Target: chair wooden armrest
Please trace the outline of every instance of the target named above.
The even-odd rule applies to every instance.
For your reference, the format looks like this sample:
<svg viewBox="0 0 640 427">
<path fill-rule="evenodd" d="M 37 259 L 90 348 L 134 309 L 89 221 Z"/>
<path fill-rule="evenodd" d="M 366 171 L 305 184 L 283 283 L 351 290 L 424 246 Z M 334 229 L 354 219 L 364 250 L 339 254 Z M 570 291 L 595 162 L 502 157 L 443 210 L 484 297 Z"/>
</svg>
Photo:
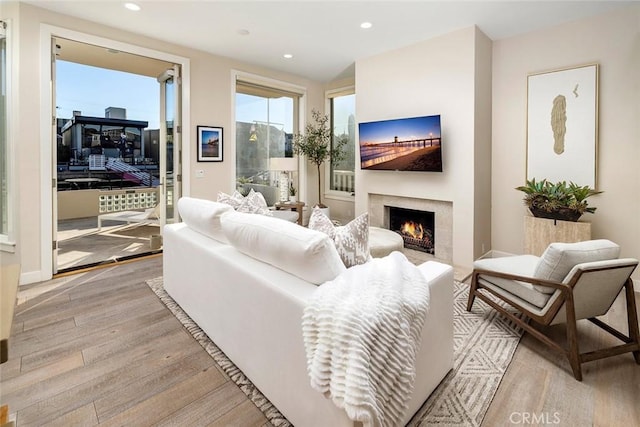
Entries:
<svg viewBox="0 0 640 427">
<path fill-rule="evenodd" d="M 571 289 L 569 285 L 559 282 L 512 274 L 482 269 L 474 269 L 472 273 L 472 277 L 482 276 L 501 278 L 506 279 L 529 283 L 534 285 L 552 288 L 566 291 Z"/>
</svg>

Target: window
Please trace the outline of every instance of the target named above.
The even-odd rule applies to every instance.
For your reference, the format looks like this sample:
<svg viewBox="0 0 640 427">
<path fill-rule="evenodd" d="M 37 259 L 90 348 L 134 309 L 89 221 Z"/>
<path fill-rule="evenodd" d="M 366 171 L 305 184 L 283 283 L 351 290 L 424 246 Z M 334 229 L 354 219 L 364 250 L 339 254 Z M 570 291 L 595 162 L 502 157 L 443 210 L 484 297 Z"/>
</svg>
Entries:
<svg viewBox="0 0 640 427">
<path fill-rule="evenodd" d="M 11 230 L 10 213 L 11 164 L 11 156 L 8 127 L 9 123 L 9 98 L 10 84 L 9 56 L 7 38 L 7 23 L 0 20 L 0 243 L 7 243 L 10 237 L 9 235 Z"/>
<path fill-rule="evenodd" d="M 297 113 L 300 94 L 295 93 L 245 82 L 238 81 L 236 87 L 236 186 L 240 192 L 246 194 L 252 189 L 261 192 L 269 205 L 273 205 L 281 198 L 278 179 L 281 171 L 270 171 L 270 159 L 274 158 L 293 157 L 292 146 L 293 136 L 297 129 Z M 298 187 L 295 177 L 292 183 L 293 187 Z"/>
<path fill-rule="evenodd" d="M 332 148 L 337 140 L 344 139 L 347 141 L 343 148 L 345 155 L 341 161 L 335 163 L 331 162 L 330 166 L 329 181 L 329 189 L 333 191 L 353 193 L 355 188 L 355 95 L 352 88 L 350 89 L 337 91 L 328 95 L 330 103 L 330 113 L 331 125 L 333 130 L 332 143 Z"/>
</svg>

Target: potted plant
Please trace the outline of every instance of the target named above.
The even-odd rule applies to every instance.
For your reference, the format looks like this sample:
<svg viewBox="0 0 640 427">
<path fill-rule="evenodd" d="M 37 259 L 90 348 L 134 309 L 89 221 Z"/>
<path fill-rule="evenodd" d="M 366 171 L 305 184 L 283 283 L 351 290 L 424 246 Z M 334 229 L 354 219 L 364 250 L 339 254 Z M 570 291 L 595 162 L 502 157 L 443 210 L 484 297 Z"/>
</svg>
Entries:
<svg viewBox="0 0 640 427">
<path fill-rule="evenodd" d="M 568 184 L 564 181 L 553 183 L 544 179 L 538 182 L 533 178 L 531 181 L 527 180 L 526 185 L 517 187 L 515 189 L 525 193 L 524 203 L 535 217 L 552 219 L 556 219 L 575 222 L 581 217 L 583 213 L 594 213 L 597 208 L 588 206 L 587 198 L 593 195 L 602 193 L 587 186 L 580 186 L 572 182 Z"/>
<path fill-rule="evenodd" d="M 289 198 L 290 202 L 295 203 L 296 203 L 297 199 L 296 197 L 297 191 L 292 182 L 289 187 Z"/>
<path fill-rule="evenodd" d="M 343 148 L 347 141 L 343 138 L 337 139 L 332 148 L 332 131 L 328 125 L 329 118 L 316 110 L 312 111 L 313 122 L 306 125 L 304 134 L 298 134 L 294 135 L 293 148 L 294 153 L 306 156 L 309 161 L 316 165 L 318 174 L 318 194 L 319 200 L 317 206 L 321 208 L 328 208 L 322 203 L 321 196 L 322 198 L 320 169 L 323 163 L 327 160 L 335 163 L 344 159 L 345 154 Z"/>
<path fill-rule="evenodd" d="M 245 184 L 249 184 L 252 182 L 251 178 L 241 176 L 237 178 L 236 183 L 236 188 L 238 192 L 245 196 L 250 192 L 250 188 L 246 186 L 245 185 Z"/>
</svg>

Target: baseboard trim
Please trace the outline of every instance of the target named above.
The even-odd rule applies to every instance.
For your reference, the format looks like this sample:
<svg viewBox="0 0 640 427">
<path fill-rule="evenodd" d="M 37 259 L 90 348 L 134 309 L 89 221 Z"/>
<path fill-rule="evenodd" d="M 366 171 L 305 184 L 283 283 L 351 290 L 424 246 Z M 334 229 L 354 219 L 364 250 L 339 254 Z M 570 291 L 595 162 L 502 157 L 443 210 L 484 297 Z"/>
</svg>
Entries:
<svg viewBox="0 0 640 427">
<path fill-rule="evenodd" d="M 494 250 L 492 249 L 479 257 L 478 259 L 493 258 L 497 258 L 511 256 L 515 256 L 513 255 L 515 254 L 502 251 Z"/>
<path fill-rule="evenodd" d="M 34 272 L 30 272 L 22 273 L 20 276 L 20 285 L 25 285 L 39 282 L 45 280 L 42 275 L 40 271 L 32 271 Z"/>
</svg>

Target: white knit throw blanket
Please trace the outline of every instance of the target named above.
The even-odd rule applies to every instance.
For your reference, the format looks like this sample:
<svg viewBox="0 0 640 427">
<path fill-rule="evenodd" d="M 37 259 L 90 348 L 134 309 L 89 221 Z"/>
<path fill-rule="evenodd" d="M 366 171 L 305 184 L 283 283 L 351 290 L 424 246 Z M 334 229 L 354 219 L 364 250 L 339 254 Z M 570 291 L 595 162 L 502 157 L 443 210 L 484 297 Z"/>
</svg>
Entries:
<svg viewBox="0 0 640 427">
<path fill-rule="evenodd" d="M 374 259 L 365 264 L 352 267 L 335 279 L 320 286 L 305 308 L 302 323 L 303 336 L 307 358 L 307 365 L 312 387 L 331 399 L 339 408 L 344 408 L 349 418 L 361 422 L 366 426 L 395 426 L 400 424 L 406 410 L 415 379 L 415 358 L 420 345 L 421 332 L 429 305 L 429 289 L 425 277 L 399 252 L 394 252 L 387 257 Z"/>
</svg>

